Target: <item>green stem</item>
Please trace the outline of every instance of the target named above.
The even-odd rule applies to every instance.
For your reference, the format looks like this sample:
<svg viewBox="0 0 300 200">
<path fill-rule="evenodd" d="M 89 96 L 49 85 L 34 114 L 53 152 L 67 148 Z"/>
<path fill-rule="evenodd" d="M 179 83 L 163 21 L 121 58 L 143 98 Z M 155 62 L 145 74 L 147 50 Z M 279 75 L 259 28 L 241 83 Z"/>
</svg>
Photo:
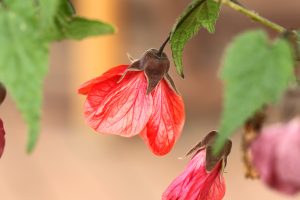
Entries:
<svg viewBox="0 0 300 200">
<path fill-rule="evenodd" d="M 283 33 L 287 31 L 287 29 L 278 24 L 275 23 L 261 16 L 257 13 L 254 11 L 249 10 L 241 5 L 233 1 L 229 0 L 215 0 L 216 2 L 220 2 L 241 13 L 247 16 L 253 20 L 260 23 L 265 26 L 270 28 L 280 33 Z"/>
</svg>

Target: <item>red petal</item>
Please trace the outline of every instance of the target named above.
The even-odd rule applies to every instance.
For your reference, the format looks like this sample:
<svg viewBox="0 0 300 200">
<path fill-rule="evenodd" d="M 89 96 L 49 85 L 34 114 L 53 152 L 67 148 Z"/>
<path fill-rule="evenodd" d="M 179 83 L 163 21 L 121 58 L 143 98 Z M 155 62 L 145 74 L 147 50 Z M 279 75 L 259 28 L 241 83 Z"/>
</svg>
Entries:
<svg viewBox="0 0 300 200">
<path fill-rule="evenodd" d="M 2 156 L 5 144 L 5 132 L 3 127 L 3 123 L 1 119 L 0 120 L 0 157 Z"/>
<path fill-rule="evenodd" d="M 209 173 L 213 173 L 209 176 L 207 178 L 204 185 L 202 187 L 198 200 L 220 200 L 224 198 L 226 188 L 225 184 L 225 180 L 223 176 L 220 175 L 221 165 L 219 162 L 218 171 L 211 172 Z"/>
<path fill-rule="evenodd" d="M 87 95 L 95 84 L 99 83 L 108 79 L 112 78 L 116 76 L 121 77 L 122 75 L 128 67 L 128 65 L 119 65 L 121 66 L 117 66 L 113 68 L 112 68 L 106 72 L 102 75 L 84 83 L 84 84 L 81 85 L 78 91 L 80 94 Z"/>
<path fill-rule="evenodd" d="M 85 105 L 85 115 L 87 123 L 98 132 L 107 133 L 130 137 L 140 133 L 144 128 L 151 115 L 153 99 L 151 95 L 146 95 L 147 81 L 143 72 L 128 72 L 119 84 L 118 82 L 120 77 L 119 75 L 101 82 L 94 84 L 89 93 Z"/>
<path fill-rule="evenodd" d="M 153 111 L 146 128 L 141 134 L 144 140 L 148 145 L 154 154 L 159 155 L 164 155 L 168 153 L 172 148 L 175 142 L 178 138 L 182 130 L 185 118 L 184 110 L 184 106 L 182 98 L 173 91 L 166 82 L 165 80 L 162 80 L 157 86 L 151 94 L 153 97 Z"/>
</svg>

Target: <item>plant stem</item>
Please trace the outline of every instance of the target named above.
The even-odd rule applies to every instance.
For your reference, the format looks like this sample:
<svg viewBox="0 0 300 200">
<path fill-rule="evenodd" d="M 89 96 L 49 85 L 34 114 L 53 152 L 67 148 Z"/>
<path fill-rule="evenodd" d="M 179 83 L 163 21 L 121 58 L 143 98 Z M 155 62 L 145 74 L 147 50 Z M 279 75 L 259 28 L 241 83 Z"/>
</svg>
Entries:
<svg viewBox="0 0 300 200">
<path fill-rule="evenodd" d="M 253 20 L 260 23 L 265 26 L 270 28 L 280 33 L 283 33 L 287 31 L 287 29 L 261 16 L 257 13 L 254 11 L 249 10 L 241 5 L 233 1 L 229 0 L 215 0 L 216 2 L 220 2 L 241 13 L 247 16 Z"/>
<path fill-rule="evenodd" d="M 161 46 L 158 52 L 158 55 L 161 57 L 164 49 L 166 45 L 170 39 L 170 36 L 167 37 L 167 38 Z"/>
</svg>

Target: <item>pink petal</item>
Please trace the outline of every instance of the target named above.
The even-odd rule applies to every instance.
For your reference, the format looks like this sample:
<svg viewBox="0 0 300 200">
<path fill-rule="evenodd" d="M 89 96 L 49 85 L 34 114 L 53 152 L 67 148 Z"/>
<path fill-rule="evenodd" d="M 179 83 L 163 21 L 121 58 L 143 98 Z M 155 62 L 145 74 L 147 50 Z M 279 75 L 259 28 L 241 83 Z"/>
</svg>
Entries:
<svg viewBox="0 0 300 200">
<path fill-rule="evenodd" d="M 289 123 L 285 127 L 285 131 L 282 138 L 280 138 L 280 143 L 277 148 L 277 152 L 276 156 L 278 163 L 276 169 L 277 176 L 280 177 L 280 181 L 284 184 L 281 185 L 286 187 L 282 188 L 287 194 L 294 194 L 300 191 L 300 172 L 299 168 L 300 164 L 300 160 L 299 156 L 300 152 L 300 119 L 296 118 Z"/>
<path fill-rule="evenodd" d="M 84 84 L 81 85 L 78 91 L 78 93 L 85 95 L 86 95 L 91 91 L 92 87 L 96 84 L 104 81 L 117 76 L 117 77 L 121 77 L 128 67 L 128 65 L 121 65 L 112 68 L 106 72 L 102 75 L 84 83 Z"/>
<path fill-rule="evenodd" d="M 282 124 L 274 124 L 263 128 L 263 129 L 259 137 L 255 140 L 251 146 L 251 150 L 253 159 L 253 163 L 256 168 L 260 174 L 262 181 L 270 187 L 286 194 L 295 194 L 300 191 L 300 173 L 299 169 L 300 161 L 299 157 L 300 151 L 300 119 L 296 118 L 290 122 Z"/>
<path fill-rule="evenodd" d="M 162 200 L 220 200 L 224 197 L 225 193 L 225 184 L 224 179 L 221 174 L 221 167 L 222 163 L 220 161 L 212 171 L 208 173 L 205 168 L 205 157 L 206 151 L 202 150 L 196 154 L 192 159 L 182 174 L 175 179 L 163 194 Z"/>
<path fill-rule="evenodd" d="M 141 135 L 144 140 L 148 145 L 154 154 L 158 155 L 164 155 L 168 153 L 172 148 L 175 142 L 178 138 L 182 130 L 185 118 L 183 99 L 173 91 L 166 82 L 165 80 L 162 80 L 156 87 L 151 94 L 153 97 L 153 107 L 152 114 L 150 118 L 146 128 L 141 134 Z"/>
<path fill-rule="evenodd" d="M 277 181 L 275 169 L 276 159 L 276 154 L 274 151 L 276 148 L 278 142 L 278 138 L 282 138 L 284 134 L 284 130 L 282 133 L 282 125 L 278 124 L 276 124 L 266 129 L 265 127 L 262 131 L 262 132 L 258 138 L 252 143 L 251 148 L 251 152 L 253 159 L 253 163 L 255 167 L 259 172 L 261 179 L 265 182 L 271 185 L 275 185 L 278 183 L 274 183 Z"/>
<path fill-rule="evenodd" d="M 5 133 L 3 125 L 3 122 L 0 118 L 0 158 L 2 155 L 4 150 L 5 142 Z"/>
<path fill-rule="evenodd" d="M 120 135 L 126 137 L 130 137 L 139 134 L 145 127 L 150 117 L 152 110 L 152 104 L 153 100 L 151 95 L 146 95 L 147 81 L 143 72 L 128 72 L 119 84 L 118 82 L 121 76 L 115 76 L 95 84 L 89 91 L 85 105 L 85 115 L 87 123 L 94 129 L 99 132 Z"/>
</svg>

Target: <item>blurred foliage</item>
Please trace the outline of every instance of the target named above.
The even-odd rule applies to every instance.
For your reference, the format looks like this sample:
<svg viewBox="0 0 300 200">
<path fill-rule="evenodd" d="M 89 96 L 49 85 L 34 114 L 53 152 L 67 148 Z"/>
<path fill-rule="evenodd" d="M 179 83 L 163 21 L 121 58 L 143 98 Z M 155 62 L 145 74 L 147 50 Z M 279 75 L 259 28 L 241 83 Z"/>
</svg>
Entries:
<svg viewBox="0 0 300 200">
<path fill-rule="evenodd" d="M 224 104 L 224 109 L 220 129 L 220 133 L 223 137 L 219 139 L 219 149 L 223 139 L 229 136 L 248 119 L 265 105 L 276 102 L 291 83 L 295 81 L 294 68 L 294 58 L 292 49 L 287 40 L 280 38 L 276 39 L 272 44 L 269 40 L 266 33 L 262 31 L 249 31 L 235 38 L 233 42 L 229 46 L 225 54 L 224 66 L 221 71 L 221 77 L 224 82 L 225 91 Z"/>
<path fill-rule="evenodd" d="M 299 60 L 300 56 L 300 30 L 298 30 L 297 33 L 297 38 L 298 50 L 296 52 L 299 54 L 297 55 Z"/>
<path fill-rule="evenodd" d="M 4 0 L 0 2 L 0 24 L 1 28 L 0 37 L 0 43 L 2 47 L 0 50 L 0 80 L 6 87 L 9 93 L 12 97 L 28 125 L 29 132 L 28 137 L 27 149 L 30 153 L 35 146 L 40 130 L 39 124 L 40 120 L 42 100 L 42 93 L 43 81 L 46 74 L 48 66 L 49 46 L 52 42 L 63 39 L 82 39 L 86 37 L 113 33 L 114 29 L 111 25 L 95 20 L 90 20 L 80 17 L 76 17 L 72 6 L 68 0 L 28 0 L 24 1 L 16 0 Z"/>
</svg>

